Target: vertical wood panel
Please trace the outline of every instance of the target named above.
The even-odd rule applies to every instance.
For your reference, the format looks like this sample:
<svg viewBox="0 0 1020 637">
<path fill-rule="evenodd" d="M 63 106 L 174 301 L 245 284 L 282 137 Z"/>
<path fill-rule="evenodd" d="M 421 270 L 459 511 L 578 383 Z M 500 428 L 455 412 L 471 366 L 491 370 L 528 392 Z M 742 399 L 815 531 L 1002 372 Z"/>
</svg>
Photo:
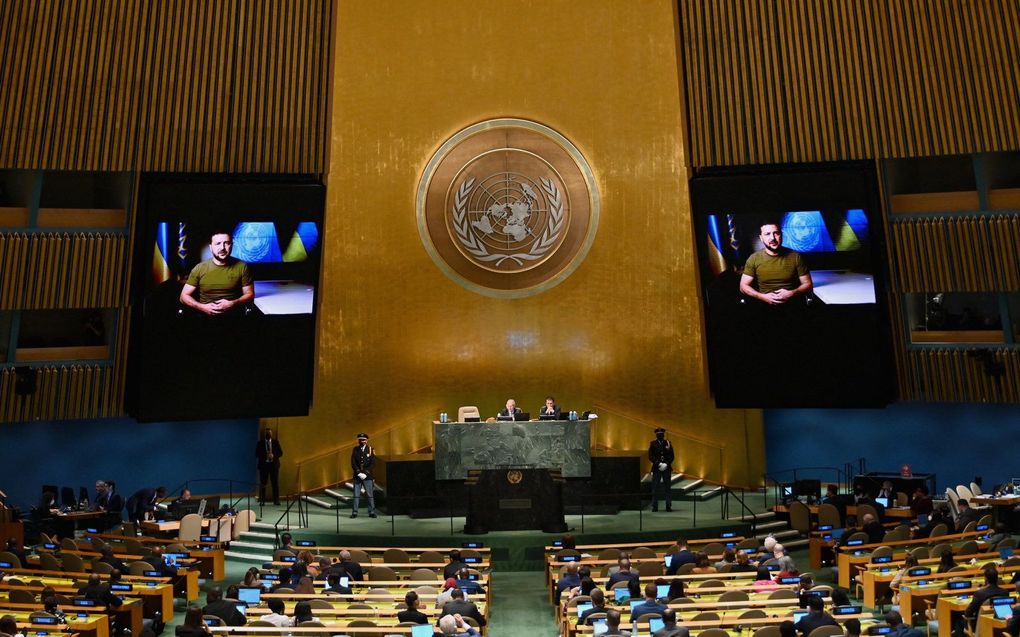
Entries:
<svg viewBox="0 0 1020 637">
<path fill-rule="evenodd" d="M 1020 147 L 1020 45 L 1016 36 L 1020 22 L 1020 4 L 1006 0 L 961 1 L 866 0 L 846 2 L 827 0 L 727 0 L 679 0 L 690 140 L 689 161 L 696 167 L 917 156 L 1008 150 Z M 781 96 L 773 109 L 762 119 L 762 96 Z"/>
<path fill-rule="evenodd" d="M 328 72 L 328 43 L 331 37 L 333 0 L 202 2 L 195 0 L 3 0 L 0 9 L 0 168 L 34 168 L 84 170 L 132 170 L 303 173 L 325 173 Z"/>
<path fill-rule="evenodd" d="M 977 292 L 1020 291 L 1020 215 L 1013 214 L 984 218 L 962 217 L 933 219 L 894 219 L 891 224 L 892 253 L 890 261 L 893 279 L 897 284 L 896 288 L 905 293 L 928 292 Z"/>
</svg>

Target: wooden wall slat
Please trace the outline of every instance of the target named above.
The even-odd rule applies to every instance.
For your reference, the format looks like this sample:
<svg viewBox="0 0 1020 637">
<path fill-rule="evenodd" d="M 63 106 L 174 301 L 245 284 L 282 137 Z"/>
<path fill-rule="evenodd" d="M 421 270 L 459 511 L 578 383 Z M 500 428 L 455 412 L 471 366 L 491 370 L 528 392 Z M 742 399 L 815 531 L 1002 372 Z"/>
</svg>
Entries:
<svg viewBox="0 0 1020 637">
<path fill-rule="evenodd" d="M 966 350 L 956 349 L 923 350 L 906 351 L 906 365 L 909 369 L 910 382 L 902 383 L 903 399 L 945 402 L 1020 402 L 1020 352 L 1005 349 L 987 350 L 991 365 L 986 366 L 985 359 Z"/>
<path fill-rule="evenodd" d="M 128 248 L 128 237 L 122 234 L 68 233 L 25 234 L 15 233 L 0 233 L 0 310 L 30 309 L 89 308 L 119 307 L 126 297 L 127 273 L 125 262 Z"/>
<path fill-rule="evenodd" d="M 0 4 L 0 125 L 0 168 L 87 170 L 148 170 L 190 172 L 258 172 L 320 174 L 325 172 L 329 48 L 334 0 L 296 0 L 286 3 L 258 0 L 225 3 L 176 0 L 6 0 Z"/>
<path fill-rule="evenodd" d="M 931 292 L 975 292 L 1020 291 L 1020 214 L 1008 214 L 990 218 L 956 217 L 933 219 L 894 219 L 890 225 L 892 243 L 891 273 L 899 291 L 906 293 Z"/>
<path fill-rule="evenodd" d="M 1020 4 L 1006 0 L 963 2 L 956 0 L 864 0 L 846 3 L 829 0 L 679 0 L 690 147 L 688 161 L 695 167 L 922 156 L 1012 150 L 1020 147 L 1020 45 L 1016 36 L 1020 22 Z"/>
</svg>

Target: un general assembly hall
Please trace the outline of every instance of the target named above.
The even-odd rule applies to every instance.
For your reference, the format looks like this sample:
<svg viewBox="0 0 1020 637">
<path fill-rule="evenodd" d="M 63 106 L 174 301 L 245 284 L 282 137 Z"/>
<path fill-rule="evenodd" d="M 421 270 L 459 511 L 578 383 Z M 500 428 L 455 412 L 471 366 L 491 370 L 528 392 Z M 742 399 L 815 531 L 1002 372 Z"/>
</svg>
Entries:
<svg viewBox="0 0 1020 637">
<path fill-rule="evenodd" d="M 999 637 L 1020 635 L 1020 468 L 1011 450 L 1020 427 L 1020 3 L 1009 0 L 0 0 L 0 447 L 0 637 L 52 635 L 457 636 L 854 637 Z"/>
</svg>

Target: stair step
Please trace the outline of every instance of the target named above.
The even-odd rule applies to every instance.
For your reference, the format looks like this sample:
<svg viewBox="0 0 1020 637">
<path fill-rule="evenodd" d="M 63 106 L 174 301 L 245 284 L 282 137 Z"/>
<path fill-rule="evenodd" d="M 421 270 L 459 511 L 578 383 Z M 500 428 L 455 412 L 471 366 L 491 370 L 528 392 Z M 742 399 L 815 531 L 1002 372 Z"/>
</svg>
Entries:
<svg viewBox="0 0 1020 637">
<path fill-rule="evenodd" d="M 762 541 L 770 535 L 779 541 L 795 540 L 800 538 L 800 534 L 796 531 L 791 529 L 785 530 L 763 534 L 756 535 L 756 539 Z"/>
<path fill-rule="evenodd" d="M 329 488 L 326 489 L 324 489 L 323 493 L 332 497 L 338 500 L 343 503 L 347 503 L 353 499 L 353 493 L 343 493 L 339 491 Z"/>
<path fill-rule="evenodd" d="M 790 527 L 786 521 L 778 520 L 771 520 L 773 521 L 759 522 L 757 525 L 757 530 L 762 531 L 762 530 L 783 529 L 787 529 Z"/>
<path fill-rule="evenodd" d="M 739 513 L 726 519 L 737 521 L 741 520 L 748 521 L 746 520 L 756 519 L 759 524 L 771 521 L 777 516 L 772 510 L 759 512 L 758 510 L 754 512 L 755 515 L 753 519 L 750 513 L 744 512 L 743 519 Z M 731 503 L 731 509 L 734 507 Z"/>
<path fill-rule="evenodd" d="M 320 498 L 308 495 L 304 495 L 300 497 L 305 501 L 321 508 L 327 509 L 331 509 L 336 508 L 337 504 L 333 502 L 328 502 Z"/>
<path fill-rule="evenodd" d="M 785 540 L 782 543 L 784 547 L 787 551 L 794 549 L 798 549 L 807 546 L 809 543 L 808 539 L 800 538 L 799 539 Z"/>
<path fill-rule="evenodd" d="M 701 501 L 705 501 L 714 498 L 718 496 L 724 492 L 724 488 L 721 486 L 717 486 L 707 491 L 697 493 L 697 498 Z"/>
<path fill-rule="evenodd" d="M 342 484 L 341 487 L 349 491 L 353 494 L 354 490 L 354 485 L 353 481 L 348 481 Z M 378 484 L 377 482 L 373 482 L 374 492 L 377 493 L 385 493 L 385 489 Z"/>
<path fill-rule="evenodd" d="M 274 542 L 276 538 L 275 533 L 268 532 L 254 531 L 245 531 L 240 534 L 241 539 L 253 539 L 257 538 L 262 539 L 268 539 Z"/>
<path fill-rule="evenodd" d="M 700 479 L 694 479 L 692 480 L 685 481 L 678 485 L 676 490 L 678 490 L 683 493 L 687 493 L 699 487 L 704 484 L 704 480 Z"/>
<path fill-rule="evenodd" d="M 232 550 L 224 551 L 224 556 L 236 561 L 255 562 L 262 563 L 273 561 L 272 554 L 261 554 L 241 552 Z"/>
<path fill-rule="evenodd" d="M 256 522 L 251 525 L 251 529 L 256 529 L 262 531 L 275 531 L 276 527 L 272 524 L 260 522 Z M 279 526 L 279 530 L 284 531 L 290 531 L 303 529 L 305 527 L 293 526 L 289 526 L 288 527 L 284 519 Z M 296 520 L 296 512 L 293 513 Z"/>
<path fill-rule="evenodd" d="M 240 540 L 231 541 L 231 547 L 234 548 L 238 547 L 247 549 L 266 550 L 272 552 L 273 548 L 273 544 L 269 543 L 253 542 Z"/>
</svg>

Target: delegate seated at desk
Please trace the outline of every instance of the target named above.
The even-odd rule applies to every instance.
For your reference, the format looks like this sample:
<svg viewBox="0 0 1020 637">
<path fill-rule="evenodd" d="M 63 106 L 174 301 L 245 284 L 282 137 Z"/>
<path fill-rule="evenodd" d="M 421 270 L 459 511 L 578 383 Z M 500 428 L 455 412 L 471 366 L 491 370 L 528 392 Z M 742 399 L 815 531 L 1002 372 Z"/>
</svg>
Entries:
<svg viewBox="0 0 1020 637">
<path fill-rule="evenodd" d="M 553 396 L 547 396 L 545 399 L 545 403 L 539 411 L 539 417 L 551 417 L 555 420 L 561 420 L 561 411 L 559 406 L 557 405 Z"/>
<path fill-rule="evenodd" d="M 500 411 L 497 416 L 498 419 L 509 420 L 513 420 L 515 416 L 522 414 L 521 410 L 517 407 L 515 399 L 512 398 L 507 400 L 505 409 Z"/>
</svg>

